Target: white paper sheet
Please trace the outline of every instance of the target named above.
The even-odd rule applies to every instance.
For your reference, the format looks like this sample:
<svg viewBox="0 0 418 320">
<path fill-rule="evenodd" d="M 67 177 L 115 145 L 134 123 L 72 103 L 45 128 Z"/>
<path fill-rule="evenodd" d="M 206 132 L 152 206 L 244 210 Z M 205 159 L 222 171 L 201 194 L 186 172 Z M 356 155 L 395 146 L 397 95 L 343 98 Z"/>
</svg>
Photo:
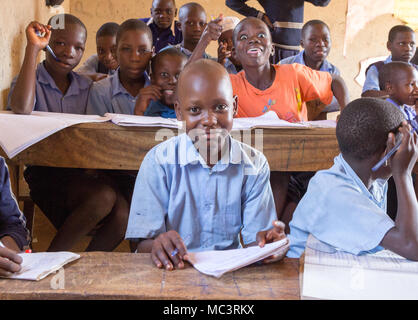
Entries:
<svg viewBox="0 0 418 320">
<path fill-rule="evenodd" d="M 255 246 L 241 249 L 223 250 L 216 250 L 197 252 L 188 252 L 188 260 L 196 269 L 202 273 L 219 278 L 226 272 L 233 271 L 261 260 L 274 254 L 278 254 L 286 252 L 288 248 L 289 242 L 287 238 L 268 244 L 267 244 L 262 248 Z"/>
<path fill-rule="evenodd" d="M 80 258 L 80 255 L 74 253 L 68 252 L 43 252 L 39 253 L 22 253 L 18 255 L 22 257 L 23 261 L 21 265 L 22 268 L 20 272 L 11 276 L 6 278 L 10 279 L 14 279 L 29 280 L 38 281 L 44 278 L 50 274 L 58 270 L 66 264 Z"/>
</svg>

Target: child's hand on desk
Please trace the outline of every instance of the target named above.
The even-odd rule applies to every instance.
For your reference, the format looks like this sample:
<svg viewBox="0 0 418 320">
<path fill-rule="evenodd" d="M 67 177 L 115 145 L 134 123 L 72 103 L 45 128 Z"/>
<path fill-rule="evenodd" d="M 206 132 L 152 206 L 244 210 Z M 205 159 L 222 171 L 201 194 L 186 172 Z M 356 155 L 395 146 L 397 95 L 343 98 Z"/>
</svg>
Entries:
<svg viewBox="0 0 418 320">
<path fill-rule="evenodd" d="M 160 86 L 154 85 L 149 85 L 149 86 L 142 88 L 139 92 L 134 111 L 135 116 L 136 115 L 143 115 L 152 99 L 156 101 L 160 99 L 161 99 L 162 94 L 162 90 Z"/>
<path fill-rule="evenodd" d="M 183 260 L 185 255 L 187 254 L 187 250 L 180 235 L 176 231 L 172 230 L 159 235 L 153 242 L 151 254 L 151 258 L 155 264 L 159 268 L 163 267 L 168 270 L 173 270 L 174 266 L 180 269 L 184 268 L 184 264 Z"/>
<path fill-rule="evenodd" d="M 13 273 L 19 272 L 21 269 L 22 258 L 19 256 L 13 251 L 9 249 L 4 247 L 0 247 L 0 275 L 3 276 L 9 276 Z"/>
<path fill-rule="evenodd" d="M 257 244 L 261 247 L 264 247 L 265 244 L 281 240 L 286 238 L 286 235 L 284 231 L 285 229 L 285 225 L 283 222 L 276 220 L 277 221 L 273 221 L 273 228 L 265 231 L 261 231 L 257 233 L 256 240 Z M 280 253 L 282 254 L 277 255 L 273 255 L 263 260 L 263 263 L 269 263 L 281 260 L 285 255 L 287 251 L 287 250 Z"/>
<path fill-rule="evenodd" d="M 34 47 L 38 50 L 42 50 L 43 49 L 48 45 L 51 35 L 51 26 L 47 26 L 39 23 L 35 21 L 33 21 L 27 26 L 26 30 L 26 34 L 28 45 L 29 46 L 30 45 Z M 38 32 L 41 34 L 44 34 L 42 38 L 35 33 Z"/>
</svg>

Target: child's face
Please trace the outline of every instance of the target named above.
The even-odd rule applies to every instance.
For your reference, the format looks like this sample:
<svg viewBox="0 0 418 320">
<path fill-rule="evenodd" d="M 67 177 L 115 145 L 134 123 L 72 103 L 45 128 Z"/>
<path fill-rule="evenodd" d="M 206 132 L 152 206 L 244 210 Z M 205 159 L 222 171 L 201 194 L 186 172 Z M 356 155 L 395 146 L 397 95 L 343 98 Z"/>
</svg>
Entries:
<svg viewBox="0 0 418 320">
<path fill-rule="evenodd" d="M 73 70 L 79 63 L 83 55 L 85 48 L 86 36 L 86 32 L 84 28 L 78 24 L 66 24 L 64 29 L 53 29 L 49 43 L 50 47 L 61 62 L 56 61 L 48 51 L 46 54 L 46 62 L 49 67 L 56 72 L 66 74 Z"/>
<path fill-rule="evenodd" d="M 162 93 L 161 102 L 167 106 L 174 107 L 175 99 L 175 91 L 178 78 L 187 61 L 186 59 L 179 56 L 166 55 L 157 61 L 156 65 L 154 67 L 154 71 L 151 75 L 152 84 L 159 85 L 162 89 Z"/>
<path fill-rule="evenodd" d="M 177 10 L 173 1 L 174 0 L 155 0 L 151 9 L 151 15 L 155 24 L 161 29 L 166 29 L 170 28 L 177 13 Z"/>
<path fill-rule="evenodd" d="M 102 37 L 98 37 L 96 42 L 97 48 L 97 53 L 99 61 L 108 69 L 111 70 L 115 70 L 118 66 L 117 60 L 116 59 L 114 55 L 116 54 L 116 36 L 104 36 Z"/>
<path fill-rule="evenodd" d="M 321 24 L 316 24 L 308 27 L 304 36 L 301 41 L 301 45 L 305 51 L 305 55 L 312 60 L 316 62 L 320 62 L 325 60 L 328 55 L 330 51 L 331 45 L 331 41 L 330 34 L 328 29 L 325 25 Z"/>
<path fill-rule="evenodd" d="M 189 72 L 183 78 L 178 88 L 178 100 L 175 105 L 178 120 L 186 122 L 186 131 L 194 142 L 204 143 L 212 154 L 218 154 L 222 149 L 225 143 L 225 139 L 231 130 L 233 122 L 233 117 L 236 113 L 237 109 L 237 105 L 232 93 L 232 88 L 229 82 L 229 77 L 221 72 L 211 72 L 188 70 Z"/>
<path fill-rule="evenodd" d="M 233 40 L 233 29 L 229 29 L 231 30 L 223 31 L 218 40 L 218 44 L 224 43 L 222 44 L 226 45 L 226 50 L 228 51 L 232 51 L 234 47 Z M 236 58 L 232 56 L 228 59 L 235 65 L 240 65 L 240 63 L 235 59 Z"/>
<path fill-rule="evenodd" d="M 202 9 L 194 8 L 189 10 L 184 18 L 180 21 L 181 29 L 183 36 L 184 42 L 189 43 L 196 45 L 199 41 L 202 34 L 207 24 L 206 21 L 206 14 Z"/>
<path fill-rule="evenodd" d="M 253 18 L 255 19 L 249 19 L 237 27 L 240 28 L 236 31 L 235 48 L 235 54 L 238 61 L 240 61 L 244 69 L 247 66 L 262 66 L 269 63 L 269 59 L 272 54 L 274 49 L 272 44 L 270 32 L 266 24 L 259 19 Z"/>
<path fill-rule="evenodd" d="M 415 34 L 407 31 L 405 32 L 398 32 L 395 36 L 393 42 L 388 42 L 387 45 L 388 50 L 391 51 L 392 57 L 392 61 L 398 61 L 409 62 L 415 54 L 416 48 L 415 38 Z"/>
<path fill-rule="evenodd" d="M 416 101 L 415 100 L 418 93 L 417 83 L 418 79 L 418 73 L 415 68 L 409 67 L 399 71 L 391 83 L 387 87 L 388 92 L 391 98 L 398 102 L 400 104 L 415 105 Z"/>
<path fill-rule="evenodd" d="M 120 69 L 120 73 L 130 79 L 137 79 L 141 77 L 144 71 L 145 71 L 152 56 L 153 48 L 152 41 L 146 31 L 140 30 L 126 30 L 121 36 L 118 44 L 116 54 Z"/>
</svg>

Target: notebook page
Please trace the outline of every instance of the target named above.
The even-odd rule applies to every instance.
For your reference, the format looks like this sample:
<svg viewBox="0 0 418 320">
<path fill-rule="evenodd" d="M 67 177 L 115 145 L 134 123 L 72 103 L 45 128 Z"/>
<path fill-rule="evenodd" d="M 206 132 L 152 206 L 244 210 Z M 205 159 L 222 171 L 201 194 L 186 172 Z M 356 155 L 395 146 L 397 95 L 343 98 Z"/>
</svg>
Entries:
<svg viewBox="0 0 418 320">
<path fill-rule="evenodd" d="M 234 118 L 233 122 L 233 126 L 232 130 L 249 130 L 255 128 L 277 128 L 284 127 L 301 128 L 305 128 L 310 126 L 302 123 L 293 123 L 280 119 L 274 111 L 270 111 L 258 117 L 244 118 Z"/>
<path fill-rule="evenodd" d="M 287 251 L 289 242 L 287 238 L 286 238 L 279 241 L 267 244 L 262 248 L 255 246 L 242 249 L 222 250 L 216 250 L 197 252 L 188 252 L 188 261 L 199 271 L 205 274 L 220 278 L 225 272 L 233 271 L 263 259 L 272 255 L 281 253 Z"/>
<path fill-rule="evenodd" d="M 54 272 L 60 269 L 61 267 L 70 262 L 76 260 L 80 258 L 80 255 L 74 253 L 68 252 L 42 252 L 40 253 L 22 253 L 17 255 L 22 257 L 23 261 L 21 265 L 22 267 L 20 272 L 11 276 L 6 278 L 12 279 L 33 280 L 37 281 L 42 279 Z"/>
<path fill-rule="evenodd" d="M 326 252 L 314 249 L 318 240 L 311 235 L 310 235 L 307 242 L 305 253 L 305 263 L 312 264 L 330 266 L 335 266 L 348 268 L 357 267 L 374 270 L 408 272 L 418 273 L 418 263 L 404 258 L 388 250 L 383 250 L 373 254 L 366 254 L 358 256 L 339 250 L 337 250 L 333 253 Z"/>
<path fill-rule="evenodd" d="M 114 124 L 122 126 L 132 126 L 155 127 L 160 127 L 177 128 L 179 125 L 178 119 L 170 118 L 155 117 L 143 116 L 132 115 L 118 114 L 114 114 L 106 113 L 105 116 L 109 117 Z"/>
</svg>

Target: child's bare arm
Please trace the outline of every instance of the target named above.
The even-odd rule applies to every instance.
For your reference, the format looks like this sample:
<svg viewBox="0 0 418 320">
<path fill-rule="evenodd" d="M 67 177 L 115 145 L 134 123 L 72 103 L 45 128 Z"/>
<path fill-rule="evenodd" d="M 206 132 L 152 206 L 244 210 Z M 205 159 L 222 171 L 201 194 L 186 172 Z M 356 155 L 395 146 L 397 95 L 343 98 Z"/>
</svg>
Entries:
<svg viewBox="0 0 418 320">
<path fill-rule="evenodd" d="M 417 133 L 410 133 L 410 126 L 404 123 L 399 130 L 403 135 L 403 140 L 401 146 L 391 160 L 391 165 L 393 177 L 396 185 L 398 202 L 398 206 L 397 215 L 395 223 L 395 227 L 389 230 L 382 240 L 381 245 L 385 248 L 390 250 L 410 260 L 418 260 L 418 204 L 413 185 L 411 173 L 418 157 L 418 150 Z M 394 146 L 394 135 L 390 134 L 388 145 Z"/>
<path fill-rule="evenodd" d="M 220 36 L 222 32 L 222 28 L 221 23 L 223 18 L 222 14 L 217 18 L 209 22 L 202 34 L 198 44 L 197 45 L 194 50 L 187 63 L 188 65 L 194 61 L 201 59 L 207 47 L 211 41 L 217 41 Z"/>
<path fill-rule="evenodd" d="M 332 78 L 331 89 L 338 102 L 340 106 L 340 110 L 344 110 L 342 109 L 350 102 L 348 89 L 345 83 L 345 82 L 341 76 L 334 74 L 333 73 Z"/>
<path fill-rule="evenodd" d="M 27 44 L 23 63 L 10 99 L 10 107 L 15 113 L 28 114 L 32 112 L 35 97 L 36 73 L 36 68 L 37 66 L 36 59 L 40 51 L 47 46 L 51 35 L 50 26 L 46 26 L 36 22 L 31 22 L 26 29 Z M 41 34 L 45 33 L 44 37 L 39 37 L 36 33 L 38 30 Z"/>
</svg>

